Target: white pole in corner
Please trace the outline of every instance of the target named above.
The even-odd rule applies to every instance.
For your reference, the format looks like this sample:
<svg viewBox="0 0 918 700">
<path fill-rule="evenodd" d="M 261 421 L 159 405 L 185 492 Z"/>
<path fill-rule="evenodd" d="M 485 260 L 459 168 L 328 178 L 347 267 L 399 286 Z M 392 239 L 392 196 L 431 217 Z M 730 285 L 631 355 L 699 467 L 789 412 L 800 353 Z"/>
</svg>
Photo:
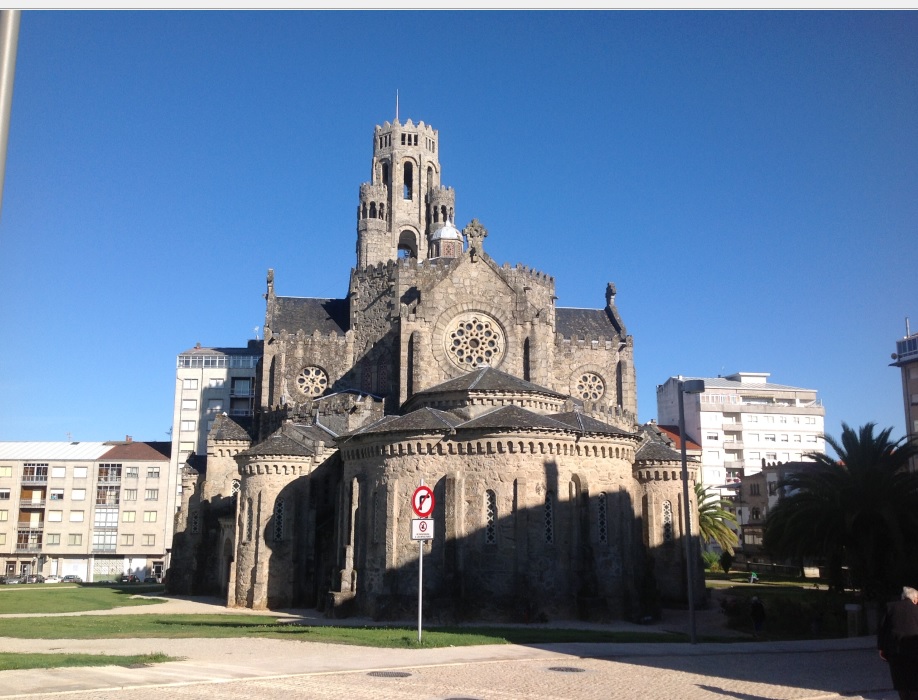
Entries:
<svg viewBox="0 0 918 700">
<path fill-rule="evenodd" d="M 423 549 L 424 541 L 420 539 L 418 540 L 419 548 L 419 578 L 418 601 L 418 643 L 420 643 L 422 638 L 422 600 L 423 578 Z M 420 486 L 424 486 L 423 477 L 420 481 Z"/>
</svg>

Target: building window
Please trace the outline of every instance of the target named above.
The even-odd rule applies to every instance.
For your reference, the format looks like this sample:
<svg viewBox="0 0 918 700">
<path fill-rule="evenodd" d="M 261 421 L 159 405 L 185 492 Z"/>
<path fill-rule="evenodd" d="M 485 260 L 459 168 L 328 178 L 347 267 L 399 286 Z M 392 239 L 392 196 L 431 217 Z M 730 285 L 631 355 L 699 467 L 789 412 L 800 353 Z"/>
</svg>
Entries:
<svg viewBox="0 0 918 700">
<path fill-rule="evenodd" d="M 546 544 L 554 544 L 553 529 L 553 507 L 554 493 L 551 491 L 546 492 L 544 507 L 544 526 L 545 540 Z"/>
<path fill-rule="evenodd" d="M 664 542 L 674 542 L 673 514 L 672 505 L 670 501 L 664 501 L 662 505 L 662 533 Z"/>
<path fill-rule="evenodd" d="M 706 439 L 710 441 L 718 441 L 719 439 L 719 433 L 709 432 L 707 433 L 706 434 Z"/>
<path fill-rule="evenodd" d="M 607 497 L 605 492 L 601 492 L 598 497 L 597 506 L 598 528 L 599 542 L 602 544 L 608 544 L 607 509 Z"/>
<path fill-rule="evenodd" d="M 88 472 L 88 468 L 84 466 L 82 467 L 78 466 L 73 468 L 73 478 L 78 479 L 87 478 Z"/>
<path fill-rule="evenodd" d="M 138 489 L 125 489 L 123 492 L 123 496 L 125 501 L 137 501 Z"/>
<path fill-rule="evenodd" d="M 80 510 L 78 511 L 71 511 L 69 517 L 70 522 L 84 522 L 84 511 Z"/>
<path fill-rule="evenodd" d="M 816 422 L 816 418 L 811 416 L 807 416 L 809 417 L 806 417 L 805 422 L 807 424 L 815 424 Z"/>
<path fill-rule="evenodd" d="M 785 443 L 788 442 L 789 442 L 789 436 L 786 434 L 781 434 L 780 437 L 780 441 Z"/>
<path fill-rule="evenodd" d="M 191 379 L 187 378 L 182 381 L 182 388 L 186 390 L 196 390 L 198 387 L 198 379 L 195 378 Z"/>
<path fill-rule="evenodd" d="M 237 497 L 241 487 L 241 481 L 238 479 L 233 479 L 231 486 L 231 495 L 233 498 Z"/>
<path fill-rule="evenodd" d="M 160 476 L 160 466 L 152 466 L 147 468 L 147 478 L 154 478 L 158 479 Z"/>
<path fill-rule="evenodd" d="M 60 545 L 60 534 L 55 533 L 53 534 L 48 533 L 45 538 L 45 544 L 50 545 Z"/>
<path fill-rule="evenodd" d="M 761 510 L 757 507 L 751 507 L 751 520 L 756 521 L 761 520 Z"/>
<path fill-rule="evenodd" d="M 767 442 L 776 442 L 776 435 L 774 434 L 765 434 L 764 437 L 764 441 Z"/>
<path fill-rule="evenodd" d="M 66 468 L 62 466 L 55 466 L 51 468 L 51 478 L 66 478 Z"/>
<path fill-rule="evenodd" d="M 143 534 L 142 537 L 142 545 L 147 546 L 151 546 L 155 545 L 155 534 Z"/>
<path fill-rule="evenodd" d="M 0 466 L 0 477 L 12 477 L 12 466 Z"/>
<path fill-rule="evenodd" d="M 777 483 L 775 482 L 769 482 L 768 485 L 768 492 L 770 496 L 774 496 L 776 493 L 777 488 Z"/>
<path fill-rule="evenodd" d="M 49 522 L 62 522 L 63 518 L 63 511 L 59 510 L 51 510 L 47 512 Z"/>
<path fill-rule="evenodd" d="M 144 522 L 152 523 L 157 521 L 157 511 L 144 511 Z"/>
<path fill-rule="evenodd" d="M 246 541 L 251 541 L 253 532 L 254 520 L 254 512 L 253 501 L 250 497 L 247 502 L 247 511 L 246 528 L 245 537 Z"/>
<path fill-rule="evenodd" d="M 373 515 L 372 526 L 372 542 L 377 543 L 379 539 L 380 508 L 379 507 L 379 492 L 374 490 L 372 502 L 372 511 Z"/>
<path fill-rule="evenodd" d="M 122 522 L 135 522 L 136 516 L 136 511 L 122 511 Z"/>
<path fill-rule="evenodd" d="M 749 485 L 750 493 L 750 495 L 755 496 L 761 495 L 760 494 L 760 488 L 759 484 L 755 483 Z"/>
<path fill-rule="evenodd" d="M 117 533 L 112 531 L 104 531 L 100 532 L 93 532 L 92 539 L 92 546 L 94 551 L 100 551 L 111 552 L 116 550 L 116 541 Z"/>
<path fill-rule="evenodd" d="M 9 500 L 11 496 L 11 492 L 9 488 L 2 488 L 4 489 L 0 489 L 0 500 Z"/>
<path fill-rule="evenodd" d="M 196 427 L 196 421 L 192 420 L 181 420 L 180 430 L 183 432 L 191 432 L 195 431 Z"/>
<path fill-rule="evenodd" d="M 208 399 L 207 408 L 207 413 L 220 413 L 223 409 L 223 399 L 219 398 L 212 398 Z"/>
<path fill-rule="evenodd" d="M 126 467 L 125 474 L 126 478 L 139 478 L 139 467 L 135 466 L 131 467 Z"/>
<path fill-rule="evenodd" d="M 115 485 L 101 485 L 97 486 L 96 499 L 96 503 L 100 505 L 119 505 L 120 487 Z"/>
<path fill-rule="evenodd" d="M 223 378 L 209 378 L 209 388 L 224 388 L 225 379 Z"/>
<path fill-rule="evenodd" d="M 149 501 L 153 501 L 158 500 L 159 489 L 145 489 L 145 500 Z"/>
<path fill-rule="evenodd" d="M 98 481 L 107 483 L 120 482 L 121 478 L 122 468 L 122 464 L 100 464 L 98 468 Z"/>
<path fill-rule="evenodd" d="M 485 501 L 485 544 L 492 545 L 496 544 L 496 529 L 497 511 L 496 496 L 495 492 L 487 489 Z"/>
<path fill-rule="evenodd" d="M 184 453 L 192 452 L 194 449 L 194 442 L 180 442 L 179 452 Z"/>
<path fill-rule="evenodd" d="M 198 510 L 194 510 L 191 514 L 191 518 L 190 529 L 192 534 L 198 534 L 200 529 L 200 514 Z M 155 511 L 153 514 L 155 515 Z"/>
<path fill-rule="evenodd" d="M 815 435 L 807 435 L 806 438 L 806 442 L 809 443 L 816 443 L 817 441 L 817 436 Z"/>
<path fill-rule="evenodd" d="M 197 399 L 183 399 L 181 405 L 181 411 L 192 411 L 197 410 Z"/>
<path fill-rule="evenodd" d="M 134 534 L 121 534 L 121 546 L 130 546 L 134 545 Z"/>
<path fill-rule="evenodd" d="M 747 422 L 752 423 L 757 423 L 758 421 L 758 416 L 753 415 L 749 415 L 748 417 L 747 415 Z"/>
<path fill-rule="evenodd" d="M 274 528 L 273 526 L 274 541 L 282 541 L 284 538 L 284 524 L 285 506 L 284 499 L 277 499 L 274 510 Z"/>
<path fill-rule="evenodd" d="M 68 534 L 68 545 L 82 545 L 82 534 Z"/>
<path fill-rule="evenodd" d="M 8 521 L 8 510 L 0 510 L 0 522 L 4 522 Z"/>
<path fill-rule="evenodd" d="M 86 489 L 72 489 L 71 494 L 71 501 L 81 501 L 86 499 Z"/>
<path fill-rule="evenodd" d="M 61 489 L 50 489 L 49 496 L 49 500 L 54 501 L 60 501 L 64 500 L 64 489 L 60 488 Z"/>
</svg>

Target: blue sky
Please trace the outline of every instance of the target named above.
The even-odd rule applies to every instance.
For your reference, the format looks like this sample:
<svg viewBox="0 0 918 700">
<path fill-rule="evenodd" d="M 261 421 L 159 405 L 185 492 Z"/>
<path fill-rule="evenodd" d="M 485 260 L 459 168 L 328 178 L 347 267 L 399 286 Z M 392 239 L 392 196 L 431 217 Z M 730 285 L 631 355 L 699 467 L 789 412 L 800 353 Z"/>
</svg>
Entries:
<svg viewBox="0 0 918 700">
<path fill-rule="evenodd" d="M 899 373 L 887 364 L 909 314 L 918 329 L 918 12 L 385 12 L 105 12 L 27 11 L 22 14 L 0 235 L 1 440 L 168 439 L 177 353 L 195 345 L 242 346 L 264 322 L 265 271 L 274 267 L 279 295 L 344 297 L 353 263 L 358 186 L 369 178 L 373 126 L 394 118 L 397 89 L 402 119 L 422 120 L 439 130 L 444 183 L 456 188 L 458 226 L 477 216 L 490 232 L 485 249 L 499 262 L 522 263 L 554 275 L 560 306 L 602 308 L 606 282 L 616 282 L 618 307 L 634 340 L 640 421 L 656 417 L 655 386 L 676 374 L 707 376 L 743 371 L 771 371 L 771 381 L 817 389 L 827 408 L 827 432 L 870 421 L 905 432 Z"/>
</svg>

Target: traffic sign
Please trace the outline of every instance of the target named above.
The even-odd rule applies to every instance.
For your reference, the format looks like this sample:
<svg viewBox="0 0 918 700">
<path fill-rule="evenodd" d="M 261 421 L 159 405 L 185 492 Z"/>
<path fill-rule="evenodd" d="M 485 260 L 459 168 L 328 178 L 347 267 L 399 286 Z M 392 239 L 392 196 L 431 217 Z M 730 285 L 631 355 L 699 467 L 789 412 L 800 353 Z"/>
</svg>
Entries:
<svg viewBox="0 0 918 700">
<path fill-rule="evenodd" d="M 430 487 L 421 484 L 414 492 L 412 498 L 412 507 L 416 515 L 420 518 L 428 518 L 433 512 L 435 502 L 434 495 Z"/>
<path fill-rule="evenodd" d="M 432 540 L 434 535 L 434 523 L 433 519 L 427 518 L 422 519 L 412 519 L 412 525 L 411 540 Z"/>
</svg>

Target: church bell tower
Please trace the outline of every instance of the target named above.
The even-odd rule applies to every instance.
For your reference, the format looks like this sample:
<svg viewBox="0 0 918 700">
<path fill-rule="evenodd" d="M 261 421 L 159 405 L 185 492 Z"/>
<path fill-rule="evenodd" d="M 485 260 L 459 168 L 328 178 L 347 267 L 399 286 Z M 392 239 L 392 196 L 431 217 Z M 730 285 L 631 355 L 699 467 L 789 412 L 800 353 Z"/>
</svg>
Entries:
<svg viewBox="0 0 918 700">
<path fill-rule="evenodd" d="M 375 127 L 374 133 L 371 181 L 360 186 L 359 202 L 357 216 L 357 268 L 361 269 L 401 257 L 410 257 L 424 260 L 437 255 L 432 246 L 431 235 L 455 218 L 455 190 L 440 185 L 439 140 L 437 131 L 420 121 L 416 126 L 410 119 L 403 125 L 397 120 Z"/>
</svg>

